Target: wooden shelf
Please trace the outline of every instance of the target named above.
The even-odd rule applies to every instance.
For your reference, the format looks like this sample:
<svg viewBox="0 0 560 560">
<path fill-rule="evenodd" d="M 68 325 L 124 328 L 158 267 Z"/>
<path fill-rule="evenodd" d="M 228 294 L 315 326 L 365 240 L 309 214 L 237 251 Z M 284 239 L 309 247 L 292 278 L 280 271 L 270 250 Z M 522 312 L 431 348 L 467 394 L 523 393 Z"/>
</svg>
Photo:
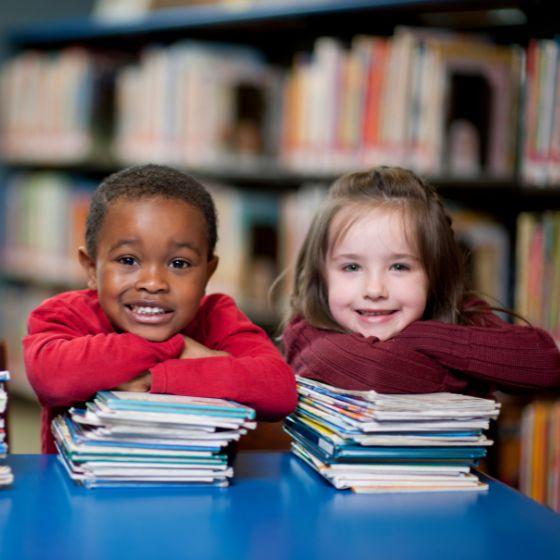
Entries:
<svg viewBox="0 0 560 560">
<path fill-rule="evenodd" d="M 523 1 L 436 0 L 428 2 L 424 0 L 318 0 L 314 1 L 287 0 L 242 4 L 219 4 L 171 9 L 152 12 L 145 16 L 113 21 L 90 18 L 71 19 L 22 27 L 11 32 L 8 36 L 8 42 L 15 48 L 39 46 L 45 47 L 74 42 L 94 42 L 126 36 L 127 40 L 141 37 L 144 42 L 148 38 L 179 32 L 203 30 L 207 33 L 213 30 L 221 31 L 233 28 L 246 29 L 265 24 L 268 32 L 273 32 L 276 23 L 282 26 L 298 23 L 304 23 L 308 35 L 314 32 L 308 27 L 328 19 L 335 21 L 341 17 L 352 16 L 357 22 L 366 20 L 370 26 L 376 23 L 366 16 L 378 13 L 391 14 L 399 13 L 416 16 L 420 13 L 464 11 L 480 11 L 504 8 L 517 8 L 528 5 Z"/>
</svg>

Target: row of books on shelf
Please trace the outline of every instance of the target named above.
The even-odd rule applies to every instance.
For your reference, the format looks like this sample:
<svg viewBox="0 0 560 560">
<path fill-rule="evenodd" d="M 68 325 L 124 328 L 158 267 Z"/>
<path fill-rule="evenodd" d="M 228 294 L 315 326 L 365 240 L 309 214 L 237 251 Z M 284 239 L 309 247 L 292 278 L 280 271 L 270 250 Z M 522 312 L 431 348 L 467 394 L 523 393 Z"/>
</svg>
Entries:
<svg viewBox="0 0 560 560">
<path fill-rule="evenodd" d="M 237 46 L 203 45 L 198 43 L 182 42 L 167 48 L 151 48 L 143 52 L 137 65 L 129 66 L 117 75 L 116 86 L 117 115 L 114 142 L 114 152 L 120 161 L 135 162 L 148 160 L 169 163 L 205 166 L 231 164 L 241 161 L 251 162 L 260 154 L 272 153 L 275 149 L 267 143 L 272 139 L 272 118 L 279 113 L 278 103 L 274 103 L 274 96 L 280 89 L 280 75 L 265 64 L 255 51 Z"/>
<path fill-rule="evenodd" d="M 57 283 L 63 282 L 70 286 L 84 282 L 77 258 L 77 248 L 84 244 L 85 223 L 92 191 L 95 186 L 93 182 L 68 176 L 63 174 L 45 172 L 43 173 L 24 173 L 16 174 L 9 179 L 3 193 L 5 208 L 4 222 L 5 226 L 4 239 L 3 264 L 6 269 L 17 271 L 21 276 L 32 278 L 40 269 L 42 278 Z"/>
<path fill-rule="evenodd" d="M 527 182 L 538 185 L 560 184 L 560 41 L 552 40 L 530 41 L 527 51 L 526 74 L 527 72 L 526 101 L 524 107 L 525 131 L 522 163 L 522 173 Z"/>
<path fill-rule="evenodd" d="M 515 138 L 517 131 L 518 94 L 522 61 L 517 48 L 496 46 L 477 38 L 435 31 L 398 28 L 392 38 L 356 36 L 349 49 L 333 38 L 319 38 L 311 56 L 298 56 L 289 76 L 285 92 L 282 157 L 289 165 L 303 170 L 318 165 L 322 168 L 347 169 L 373 161 L 407 165 L 422 173 L 467 176 L 478 176 L 483 172 L 500 178 L 514 175 Z"/>
<path fill-rule="evenodd" d="M 524 407 L 521 418 L 521 437 L 520 490 L 537 501 L 547 505 L 556 511 L 560 513 L 560 400 L 537 400 Z"/>
<path fill-rule="evenodd" d="M 516 277 L 516 311 L 531 322 L 548 330 L 556 340 L 560 342 L 560 211 L 548 211 L 540 214 L 525 212 L 518 216 L 516 263 L 517 268 Z"/>
<path fill-rule="evenodd" d="M 8 447 L 6 433 L 6 426 L 5 415 L 7 406 L 8 396 L 4 386 L 5 382 L 9 380 L 10 376 L 8 371 L 0 371 L 0 488 L 10 484 L 13 482 L 13 475 L 9 466 L 3 463 L 8 451 Z"/>
<path fill-rule="evenodd" d="M 78 162 L 94 158 L 133 163 L 148 159 L 177 165 L 206 166 L 251 163 L 272 158 L 288 168 L 313 172 L 333 172 L 382 163 L 402 164 L 433 175 L 513 177 L 515 173 L 518 141 L 521 137 L 523 177 L 537 184 L 557 183 L 560 148 L 560 89 L 556 87 L 560 75 L 556 41 L 534 41 L 526 51 L 516 46 L 496 46 L 483 38 L 433 30 L 398 28 L 392 37 L 356 36 L 348 46 L 335 38 L 320 37 L 311 52 L 296 53 L 291 68 L 275 68 L 264 59 L 261 53 L 246 47 L 190 41 L 182 41 L 167 47 L 149 45 L 137 58 L 74 47 L 53 53 L 22 52 L 3 65 L 0 103 L 1 151 L 5 159 L 16 162 Z"/>
</svg>

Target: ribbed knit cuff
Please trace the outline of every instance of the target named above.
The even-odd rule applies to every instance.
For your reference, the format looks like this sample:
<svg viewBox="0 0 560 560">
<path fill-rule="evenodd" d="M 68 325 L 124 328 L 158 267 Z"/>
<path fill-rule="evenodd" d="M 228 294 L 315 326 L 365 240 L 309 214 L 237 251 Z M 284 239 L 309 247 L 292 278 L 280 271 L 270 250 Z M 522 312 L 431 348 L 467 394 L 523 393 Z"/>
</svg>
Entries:
<svg viewBox="0 0 560 560">
<path fill-rule="evenodd" d="M 167 394 L 167 378 L 165 364 L 157 364 L 157 365 L 150 369 L 151 377 L 151 387 L 150 392 L 153 393 Z"/>
</svg>

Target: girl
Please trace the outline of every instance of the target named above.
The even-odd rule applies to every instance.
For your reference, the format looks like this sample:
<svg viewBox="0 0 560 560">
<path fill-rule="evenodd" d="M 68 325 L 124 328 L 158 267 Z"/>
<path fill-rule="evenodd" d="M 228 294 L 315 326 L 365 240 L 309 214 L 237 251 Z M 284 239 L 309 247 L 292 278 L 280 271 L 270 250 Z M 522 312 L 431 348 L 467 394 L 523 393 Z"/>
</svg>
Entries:
<svg viewBox="0 0 560 560">
<path fill-rule="evenodd" d="M 314 219 L 297 260 L 290 319 L 283 336 L 287 360 L 297 374 L 347 389 L 376 391 L 390 393 L 450 392 L 487 396 L 495 389 L 520 390 L 552 389 L 560 387 L 560 353 L 551 337 L 544 331 L 533 327 L 510 325 L 495 315 L 486 303 L 466 294 L 462 257 L 451 226 L 451 221 L 435 191 L 412 172 L 394 167 L 380 167 L 368 172 L 351 173 L 336 181 Z"/>
</svg>

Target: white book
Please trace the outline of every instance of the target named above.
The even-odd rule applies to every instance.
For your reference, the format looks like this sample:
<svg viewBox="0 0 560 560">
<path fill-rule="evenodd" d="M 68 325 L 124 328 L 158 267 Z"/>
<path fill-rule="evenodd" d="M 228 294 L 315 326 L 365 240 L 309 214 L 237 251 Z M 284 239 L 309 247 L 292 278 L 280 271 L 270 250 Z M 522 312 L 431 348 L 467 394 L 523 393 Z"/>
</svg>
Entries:
<svg viewBox="0 0 560 560">
<path fill-rule="evenodd" d="M 352 486 L 352 490 L 356 493 L 396 493 L 429 492 L 474 491 L 485 491 L 488 489 L 488 485 L 481 482 L 465 485 L 450 485 L 444 486 L 439 484 L 427 485 L 409 485 L 405 486 L 387 485 L 358 485 Z"/>
</svg>

